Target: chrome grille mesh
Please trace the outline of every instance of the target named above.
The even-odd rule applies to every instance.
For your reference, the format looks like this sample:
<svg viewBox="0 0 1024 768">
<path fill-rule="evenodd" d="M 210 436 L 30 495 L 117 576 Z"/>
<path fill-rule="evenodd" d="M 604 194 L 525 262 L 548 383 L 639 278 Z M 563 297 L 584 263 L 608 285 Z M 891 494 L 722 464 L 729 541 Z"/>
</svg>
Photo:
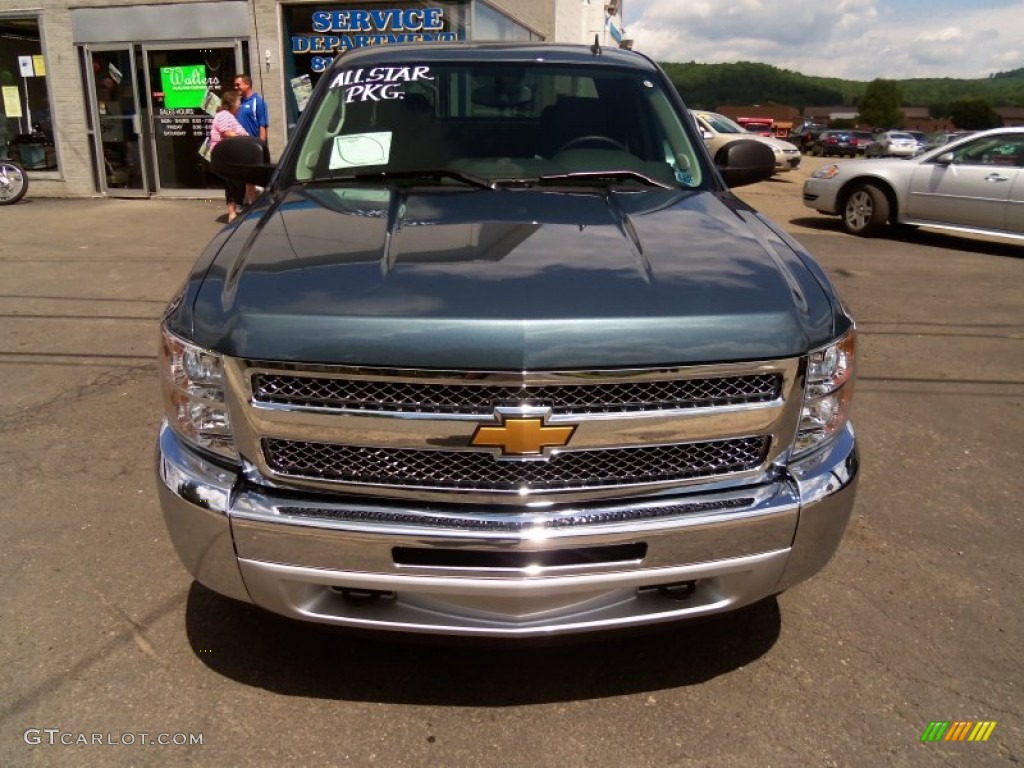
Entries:
<svg viewBox="0 0 1024 768">
<path fill-rule="evenodd" d="M 780 396 L 782 376 L 774 373 L 615 383 L 553 384 L 516 386 L 465 383 L 454 385 L 431 382 L 379 381 L 300 374 L 255 372 L 252 376 L 253 399 L 256 403 L 277 404 L 299 407 L 365 410 L 380 412 L 417 412 L 489 415 L 500 405 L 535 405 L 551 407 L 554 414 L 576 414 L 651 411 L 771 402 Z"/>
<path fill-rule="evenodd" d="M 723 475 L 757 468 L 765 459 L 770 441 L 766 435 L 733 439 L 671 445 L 560 452 L 545 461 L 498 461 L 490 453 L 437 450 L 377 448 L 270 438 L 261 440 L 267 465 L 277 474 L 298 478 L 364 484 L 429 488 L 510 492 L 522 490 L 559 490 L 653 483 Z"/>
</svg>

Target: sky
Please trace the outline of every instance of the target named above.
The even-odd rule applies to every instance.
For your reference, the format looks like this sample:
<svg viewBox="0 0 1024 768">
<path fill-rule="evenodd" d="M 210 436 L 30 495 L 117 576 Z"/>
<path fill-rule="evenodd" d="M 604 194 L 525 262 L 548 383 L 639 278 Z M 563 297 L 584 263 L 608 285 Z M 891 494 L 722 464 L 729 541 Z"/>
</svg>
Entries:
<svg viewBox="0 0 1024 768">
<path fill-rule="evenodd" d="M 1024 66 L 1024 0 L 621 0 L 626 37 L 634 39 L 634 48 L 661 62 L 717 63 L 743 61 L 761 62 L 808 75 L 868 81 L 876 78 L 903 79 L 926 77 L 978 78 Z"/>
</svg>

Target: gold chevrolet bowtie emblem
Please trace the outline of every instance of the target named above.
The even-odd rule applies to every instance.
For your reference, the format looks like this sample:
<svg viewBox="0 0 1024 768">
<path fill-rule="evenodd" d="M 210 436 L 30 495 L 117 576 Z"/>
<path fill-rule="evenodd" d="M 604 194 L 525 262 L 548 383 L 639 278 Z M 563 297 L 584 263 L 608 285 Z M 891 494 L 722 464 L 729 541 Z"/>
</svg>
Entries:
<svg viewBox="0 0 1024 768">
<path fill-rule="evenodd" d="M 575 426 L 545 426 L 541 418 L 506 418 L 501 426 L 478 426 L 470 444 L 477 446 L 500 447 L 503 455 L 514 455 L 523 456 L 540 454 L 545 447 L 561 447 L 567 444 L 576 428 Z"/>
</svg>

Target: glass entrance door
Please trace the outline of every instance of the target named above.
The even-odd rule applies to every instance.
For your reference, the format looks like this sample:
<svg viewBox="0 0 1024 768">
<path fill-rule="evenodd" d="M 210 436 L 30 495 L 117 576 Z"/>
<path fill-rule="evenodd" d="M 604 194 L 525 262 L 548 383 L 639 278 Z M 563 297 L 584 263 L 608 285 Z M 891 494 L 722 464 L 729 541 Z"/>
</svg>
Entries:
<svg viewBox="0 0 1024 768">
<path fill-rule="evenodd" d="M 208 162 L 199 156 L 199 150 L 209 133 L 209 129 L 224 89 L 233 87 L 234 75 L 243 70 L 241 42 L 219 44 L 163 44 L 143 47 L 146 83 L 152 124 L 152 153 L 155 160 L 157 192 L 163 195 L 189 197 L 214 189 L 223 189 L 223 182 L 211 172 Z"/>
<path fill-rule="evenodd" d="M 99 191 L 111 196 L 128 197 L 144 196 L 148 194 L 148 169 L 142 151 L 142 133 L 144 121 L 140 108 L 139 92 L 131 45 L 118 46 L 88 46 L 85 52 L 85 67 L 90 97 L 88 107 L 92 113 L 94 163 L 96 163 Z"/>
</svg>

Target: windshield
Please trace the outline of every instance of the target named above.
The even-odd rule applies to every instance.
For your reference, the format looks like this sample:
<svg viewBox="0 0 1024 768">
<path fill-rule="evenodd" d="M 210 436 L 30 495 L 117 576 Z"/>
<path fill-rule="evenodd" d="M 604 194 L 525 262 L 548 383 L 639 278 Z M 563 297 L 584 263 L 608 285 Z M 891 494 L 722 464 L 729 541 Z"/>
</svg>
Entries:
<svg viewBox="0 0 1024 768">
<path fill-rule="evenodd" d="M 310 182 L 334 179 L 413 179 L 418 175 L 430 175 L 437 183 L 493 186 L 534 183 L 577 183 L 694 189 L 708 183 L 698 154 L 669 96 L 651 73 L 624 68 L 535 62 L 516 64 L 476 61 L 409 63 L 343 68 L 325 74 L 330 86 L 319 100 L 300 140 L 293 171 L 295 182 Z"/>
<path fill-rule="evenodd" d="M 698 116 L 710 126 L 716 133 L 748 133 L 749 131 L 730 119 L 722 115 L 716 113 L 698 112 Z"/>
</svg>

